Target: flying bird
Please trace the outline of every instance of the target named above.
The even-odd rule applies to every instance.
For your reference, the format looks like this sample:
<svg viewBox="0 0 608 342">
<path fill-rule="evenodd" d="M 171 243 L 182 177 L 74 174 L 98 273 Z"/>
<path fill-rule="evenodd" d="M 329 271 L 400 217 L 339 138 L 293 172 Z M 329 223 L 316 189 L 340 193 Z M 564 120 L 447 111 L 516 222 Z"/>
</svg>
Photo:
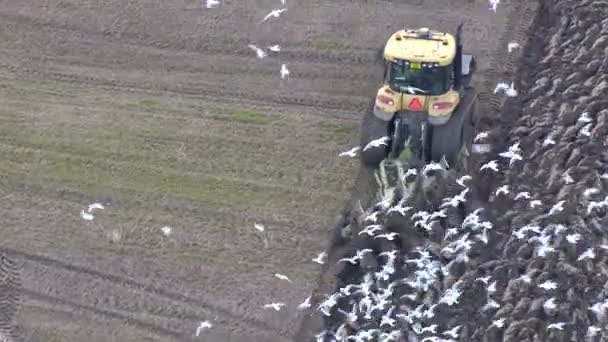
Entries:
<svg viewBox="0 0 608 342">
<path fill-rule="evenodd" d="M 426 165 L 425 165 L 422 172 L 425 177 L 429 176 L 428 175 L 428 172 L 433 171 L 439 171 L 444 170 L 444 168 L 440 163 L 432 162 Z"/>
<path fill-rule="evenodd" d="M 487 169 L 493 170 L 494 172 L 498 172 L 498 164 L 497 160 L 491 160 L 491 161 L 481 166 L 480 171 Z"/>
<path fill-rule="evenodd" d="M 592 135 L 590 129 L 591 131 L 592 124 L 590 123 L 586 125 L 578 132 L 585 136 L 590 137 Z"/>
<path fill-rule="evenodd" d="M 474 138 L 474 142 L 479 142 L 479 141 L 484 139 L 488 137 L 489 136 L 489 132 L 488 131 L 484 131 L 477 134 Z"/>
<path fill-rule="evenodd" d="M 473 178 L 469 175 L 466 175 L 462 176 L 456 180 L 456 183 L 461 186 L 466 188 L 466 185 L 464 185 L 464 182 L 472 179 Z"/>
<path fill-rule="evenodd" d="M 363 149 L 363 151 L 365 151 L 373 147 L 378 147 L 382 145 L 387 146 L 388 142 L 391 139 L 387 136 L 383 136 L 383 137 L 376 139 L 368 143 Z"/>
<path fill-rule="evenodd" d="M 570 184 L 574 183 L 574 179 L 570 176 L 569 171 L 570 170 L 566 170 L 562 175 L 562 180 L 563 180 L 565 184 Z"/>
<path fill-rule="evenodd" d="M 563 206 L 566 201 L 565 200 L 561 200 L 558 202 L 550 209 L 549 214 L 549 215 L 553 215 L 564 210 L 564 208 Z"/>
<path fill-rule="evenodd" d="M 506 319 L 504 318 L 499 318 L 501 319 L 494 320 L 492 321 L 492 325 L 497 326 L 495 327 L 501 328 L 503 327 Z"/>
<path fill-rule="evenodd" d="M 298 305 L 297 309 L 299 310 L 303 310 L 311 307 L 311 297 L 313 296 L 308 296 L 302 303 Z"/>
<path fill-rule="evenodd" d="M 327 257 L 327 253 L 324 251 L 323 251 L 314 259 L 311 260 L 316 263 L 321 264 L 321 265 L 325 263 L 325 261 L 323 259 Z"/>
<path fill-rule="evenodd" d="M 94 215 L 90 213 L 88 213 L 83 210 L 81 210 L 80 215 L 81 218 L 87 221 L 92 221 L 94 219 Z"/>
<path fill-rule="evenodd" d="M 206 8 L 209 9 L 217 7 L 220 3 L 220 1 L 218 0 L 206 0 Z"/>
<path fill-rule="evenodd" d="M 254 223 L 254 228 L 259 231 L 262 232 L 264 232 L 265 228 L 264 225 L 256 223 Z"/>
<path fill-rule="evenodd" d="M 549 136 L 545 138 L 542 144 L 542 147 L 545 147 L 551 145 L 555 145 L 556 143 L 554 139 L 550 136 Z"/>
<path fill-rule="evenodd" d="M 168 226 L 163 226 L 161 229 L 162 233 L 166 236 L 169 236 L 171 234 L 172 230 L 172 228 Z"/>
<path fill-rule="evenodd" d="M 290 71 L 288 69 L 286 64 L 282 64 L 281 66 L 280 73 L 282 79 L 290 78 L 289 77 Z"/>
<path fill-rule="evenodd" d="M 267 53 L 263 50 L 252 44 L 248 44 L 248 47 L 257 53 L 256 54 L 256 55 L 258 59 L 262 59 L 266 57 L 267 55 Z"/>
<path fill-rule="evenodd" d="M 503 185 L 500 187 L 495 191 L 495 195 L 498 196 L 501 194 L 505 194 L 505 195 L 509 194 L 509 185 L 507 184 L 505 185 Z"/>
<path fill-rule="evenodd" d="M 196 330 L 195 335 L 196 336 L 198 337 L 203 330 L 209 329 L 213 327 L 213 325 L 208 321 L 202 321 L 204 322 L 200 322 L 200 323 Z"/>
<path fill-rule="evenodd" d="M 508 48 L 508 52 L 511 53 L 512 51 L 513 50 L 520 47 L 520 44 L 514 41 L 510 42 L 509 42 L 507 46 Z"/>
<path fill-rule="evenodd" d="M 356 156 L 358 151 L 361 149 L 360 146 L 355 146 L 357 147 L 354 147 L 348 151 L 343 152 L 339 154 L 339 157 L 348 157 L 352 158 Z"/>
<path fill-rule="evenodd" d="M 563 322 L 558 322 L 560 323 L 553 323 L 548 325 L 547 328 L 548 330 L 555 329 L 559 330 L 563 330 L 563 326 L 567 323 Z"/>
<path fill-rule="evenodd" d="M 399 236 L 399 233 L 392 232 L 394 233 L 390 233 L 382 234 L 374 236 L 374 239 L 379 238 L 385 238 L 390 241 L 394 240 L 395 237 Z"/>
<path fill-rule="evenodd" d="M 496 87 L 494 91 L 494 95 L 501 91 L 503 91 L 508 97 L 512 97 L 517 96 L 517 90 L 515 90 L 513 82 L 510 84 L 503 82 L 499 82 Z"/>
<path fill-rule="evenodd" d="M 590 123 L 592 122 L 592 118 L 589 116 L 589 112 L 583 112 L 577 120 L 579 122 L 586 123 L 584 124 Z"/>
<path fill-rule="evenodd" d="M 572 244 L 576 244 L 582 237 L 580 234 L 576 233 L 574 234 L 570 234 L 566 235 L 566 241 Z"/>
<path fill-rule="evenodd" d="M 453 339 L 458 339 L 459 336 L 458 331 L 460 330 L 461 326 L 462 325 L 457 325 L 459 326 L 453 327 L 454 328 L 442 332 L 441 335 L 447 336 L 452 338 Z"/>
<path fill-rule="evenodd" d="M 519 192 L 514 198 L 514 200 L 525 199 L 530 199 L 531 197 L 529 193 L 530 192 Z"/>
<path fill-rule="evenodd" d="M 557 306 L 555 303 L 555 297 L 552 297 L 550 298 L 544 302 L 543 307 L 544 308 L 547 310 L 552 310 L 556 308 Z"/>
<path fill-rule="evenodd" d="M 596 255 L 595 256 L 594 248 L 592 247 L 590 247 L 577 258 L 577 261 L 581 261 L 585 259 L 594 259 Z"/>
<path fill-rule="evenodd" d="M 283 303 L 269 303 L 271 304 L 266 304 L 262 307 L 265 309 L 273 309 L 276 311 L 280 311 L 282 307 L 283 307 L 287 304 Z"/>
<path fill-rule="evenodd" d="M 375 224 L 377 225 L 373 225 L 367 226 L 357 234 L 359 235 L 366 234 L 370 236 L 373 236 L 376 231 L 382 230 L 382 225 Z"/>
<path fill-rule="evenodd" d="M 291 283 L 292 282 L 287 276 L 277 273 L 275 273 L 274 276 L 279 279 L 287 281 Z"/>
<path fill-rule="evenodd" d="M 105 207 L 100 203 L 93 203 L 88 206 L 88 211 L 90 214 L 93 210 L 98 209 L 105 209 Z"/>
<path fill-rule="evenodd" d="M 277 18 L 284 12 L 287 11 L 287 8 L 281 8 L 283 9 L 273 10 L 267 14 L 262 21 L 263 22 L 264 22 L 270 18 L 272 17 Z"/>
<path fill-rule="evenodd" d="M 593 195 L 598 194 L 600 191 L 596 188 L 589 188 L 585 190 L 584 189 L 583 196 L 585 197 L 589 197 Z"/>
<path fill-rule="evenodd" d="M 268 50 L 275 52 L 280 52 L 281 50 L 280 46 L 278 45 L 274 45 L 270 46 L 267 46 Z"/>
<path fill-rule="evenodd" d="M 553 281 L 549 280 L 545 281 L 537 286 L 546 290 L 553 290 L 557 288 L 557 283 Z"/>
<path fill-rule="evenodd" d="M 533 200 L 529 202 L 530 208 L 534 208 L 538 206 L 542 205 L 542 201 L 540 200 Z"/>
</svg>

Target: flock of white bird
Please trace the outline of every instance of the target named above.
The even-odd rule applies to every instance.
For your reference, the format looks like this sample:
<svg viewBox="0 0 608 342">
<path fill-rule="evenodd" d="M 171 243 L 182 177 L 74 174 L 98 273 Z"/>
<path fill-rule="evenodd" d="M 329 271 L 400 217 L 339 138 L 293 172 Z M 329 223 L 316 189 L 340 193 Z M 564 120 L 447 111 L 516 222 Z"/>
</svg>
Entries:
<svg viewBox="0 0 608 342">
<path fill-rule="evenodd" d="M 425 247 L 416 247 L 417 258 L 409 259 L 397 249 L 381 253 L 377 257 L 387 259 L 377 272 L 367 272 L 359 284 L 350 284 L 337 290 L 318 305 L 316 309 L 326 316 L 342 315 L 345 320 L 335 331 L 325 330 L 315 336 L 319 342 L 328 340 L 364 342 L 369 341 L 389 342 L 398 340 L 405 330 L 398 325 L 399 321 L 407 322 L 411 332 L 420 337 L 420 342 L 456 342 L 462 325 L 447 327 L 439 332 L 437 324 L 426 324 L 424 320 L 433 319 L 437 305 L 457 305 L 462 292 L 459 281 L 446 290 L 435 303 L 423 303 L 414 308 L 395 304 L 394 291 L 399 286 L 408 285 L 414 292 L 398 297 L 414 300 L 421 297 L 438 279 L 439 275 L 448 275 L 449 264 L 445 265 Z M 483 208 L 469 213 L 459 226 L 447 229 L 441 253 L 453 262 L 468 262 L 470 251 L 477 241 L 488 245 L 488 231 L 493 230 L 493 223 L 479 218 Z M 391 207 L 392 191 L 381 193 L 382 199 L 364 220 L 375 224 L 365 226 L 358 234 L 369 238 L 393 240 L 399 238 L 399 233 L 387 232 L 382 224 L 377 223 L 378 216 L 395 212 L 404 217 L 415 208 L 405 205 L 407 197 Z M 557 251 L 550 241 L 569 228 L 561 224 L 543 227 L 529 223 L 512 232 L 513 238 L 535 244 L 535 254 L 541 258 Z M 465 183 L 473 179 L 470 175 L 464 175 L 455 182 L 464 189 L 455 196 L 444 198 L 437 211 L 419 211 L 409 216 L 413 229 L 419 228 L 429 232 L 433 229 L 433 225 L 446 216 L 448 208 L 455 208 L 466 202 L 469 189 Z M 497 281 L 491 282 L 491 275 L 475 279 L 487 285 L 488 301 L 480 310 L 484 311 L 499 308 L 501 304 L 489 296 L 496 291 Z M 536 285 L 550 294 L 543 307 L 549 309 L 556 307 L 556 298 L 553 294 L 558 290 L 558 284 L 550 279 Z M 508 167 L 519 161 L 525 161 L 518 142 L 497 156 L 509 161 Z M 542 207 L 543 203 L 526 192 L 518 192 L 511 198 L 515 201 L 528 201 L 530 208 Z M 396 271 L 395 262 L 399 256 L 406 267 L 414 266 L 409 277 L 394 279 Z M 358 265 L 365 255 L 374 251 L 368 248 L 357 251 L 352 257 L 341 258 L 338 262 Z M 91 221 L 95 218 L 93 210 L 105 208 L 101 203 L 93 203 L 79 213 L 82 220 Z M 503 92 L 507 96 L 518 96 L 513 83 L 499 82 L 493 93 Z M 589 246 L 576 260 L 595 259 L 597 249 L 608 250 L 608 245 Z M 588 200 L 587 214 L 608 206 L 608 195 L 601 201 Z M 586 124 L 579 133 L 589 136 L 593 120 L 588 113 L 583 113 L 578 120 Z M 596 303 L 588 309 L 599 316 L 608 312 L 608 299 Z M 354 298 L 358 300 L 352 302 L 352 308 L 349 312 L 342 309 L 332 310 L 341 298 Z M 494 159 L 481 166 L 480 171 L 499 173 L 499 159 Z M 390 137 L 386 136 L 364 145 L 363 150 L 389 144 Z M 422 177 L 429 177 L 428 172 L 435 170 L 445 170 L 445 164 L 431 163 L 422 170 Z M 548 207 L 548 215 L 554 215 L 564 210 L 565 201 L 561 200 Z M 287 305 L 281 301 L 262 305 L 263 309 L 280 311 Z M 194 336 L 198 336 L 205 330 L 214 327 L 210 320 L 200 322 Z M 338 155 L 341 157 L 355 158 L 362 147 L 357 146 Z M 267 57 L 268 52 L 250 43 L 249 46 L 259 59 Z M 508 184 L 496 188 L 495 196 L 508 196 L 511 192 Z M 576 245 L 582 238 L 579 233 L 566 234 L 566 242 Z M 287 8 L 272 10 L 261 22 L 279 17 Z M 380 314 L 379 327 L 367 329 L 360 328 Z M 591 188 L 584 191 L 584 198 L 598 197 L 599 189 Z M 310 295 L 296 308 L 301 311 L 312 307 Z M 555 322 L 548 325 L 547 329 L 563 330 L 566 322 Z M 324 251 L 311 261 L 323 265 L 328 255 Z M 205 8 L 213 8 L 221 5 L 219 0 L 206 0 Z M 489 136 L 489 132 L 481 132 L 475 136 L 474 142 L 481 142 Z M 505 317 L 493 320 L 492 325 L 502 329 L 505 325 Z M 416 169 L 409 169 L 400 181 L 419 174 Z M 589 326 L 588 335 L 593 336 L 601 331 L 598 326 Z M 283 79 L 290 75 L 286 65 L 282 63 L 280 73 Z M 489 9 L 495 12 L 500 0 L 489 0 Z M 567 172 L 561 178 L 566 185 L 575 182 Z M 509 54 L 520 45 L 516 42 L 509 42 L 508 47 Z M 261 233 L 265 231 L 264 225 L 254 222 L 254 229 Z M 292 283 L 286 275 L 275 273 L 275 278 Z M 275 45 L 265 48 L 273 52 L 281 52 L 280 45 Z M 547 137 L 542 146 L 556 144 L 551 137 Z M 519 280 L 529 283 L 533 282 L 529 275 L 524 275 Z M 166 235 L 171 234 L 171 227 L 165 226 L 161 230 Z M 608 180 L 608 173 L 601 177 Z M 349 335 L 349 330 L 357 332 Z"/>
</svg>

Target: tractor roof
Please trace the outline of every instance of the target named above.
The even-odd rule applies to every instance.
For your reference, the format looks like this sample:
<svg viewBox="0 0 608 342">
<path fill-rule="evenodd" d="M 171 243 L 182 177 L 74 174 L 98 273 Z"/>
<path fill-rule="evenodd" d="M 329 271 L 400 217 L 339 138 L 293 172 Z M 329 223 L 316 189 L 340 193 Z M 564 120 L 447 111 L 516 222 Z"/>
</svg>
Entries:
<svg viewBox="0 0 608 342">
<path fill-rule="evenodd" d="M 384 49 L 384 58 L 389 61 L 393 61 L 399 59 L 415 62 L 420 62 L 437 63 L 440 65 L 449 65 L 455 57 L 456 51 L 456 42 L 454 36 L 448 33 L 443 33 L 422 28 L 416 30 L 406 29 L 398 31 L 389 38 Z"/>
</svg>

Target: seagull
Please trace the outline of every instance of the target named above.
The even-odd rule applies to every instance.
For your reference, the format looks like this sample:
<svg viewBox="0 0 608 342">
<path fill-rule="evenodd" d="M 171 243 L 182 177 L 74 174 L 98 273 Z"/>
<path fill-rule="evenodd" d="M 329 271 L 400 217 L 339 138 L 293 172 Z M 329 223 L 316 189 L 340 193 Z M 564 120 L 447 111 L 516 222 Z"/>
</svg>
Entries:
<svg viewBox="0 0 608 342">
<path fill-rule="evenodd" d="M 469 175 L 466 175 L 462 176 L 456 180 L 456 183 L 461 186 L 466 188 L 466 185 L 465 187 L 464 182 L 472 179 L 473 178 Z"/>
<path fill-rule="evenodd" d="M 580 261 L 586 259 L 594 259 L 596 255 L 595 254 L 593 247 L 590 247 L 577 258 L 577 261 Z"/>
<path fill-rule="evenodd" d="M 584 189 L 583 196 L 585 197 L 589 197 L 596 194 L 600 192 L 597 188 L 589 188 L 585 190 Z"/>
<path fill-rule="evenodd" d="M 273 309 L 276 311 L 280 311 L 282 307 L 286 305 L 285 303 L 276 303 L 272 302 L 274 303 L 266 304 L 262 307 L 265 309 Z"/>
<path fill-rule="evenodd" d="M 276 52 L 280 52 L 281 50 L 280 46 L 278 45 L 274 45 L 266 47 L 271 51 Z"/>
<path fill-rule="evenodd" d="M 495 293 L 496 291 L 496 285 L 497 281 L 493 281 L 487 288 L 488 293 Z"/>
<path fill-rule="evenodd" d="M 552 215 L 558 212 L 560 212 L 564 210 L 564 208 L 563 206 L 566 201 L 565 200 L 561 200 L 557 203 L 550 209 L 549 214 L 550 215 Z"/>
<path fill-rule="evenodd" d="M 416 87 L 411 86 L 407 85 L 409 86 L 401 87 L 408 93 L 412 95 L 416 95 L 416 92 L 422 93 L 426 93 L 427 91 L 424 90 Z"/>
<path fill-rule="evenodd" d="M 265 228 L 264 225 L 256 223 L 254 223 L 254 228 L 259 231 L 262 232 L 264 232 Z"/>
<path fill-rule="evenodd" d="M 542 144 L 542 147 L 545 147 L 551 145 L 555 145 L 556 143 L 551 136 L 547 136 L 549 137 L 546 137 Z"/>
<path fill-rule="evenodd" d="M 556 308 L 557 306 L 555 303 L 555 297 L 551 297 L 551 298 L 545 301 L 543 305 L 543 309 L 544 308 L 547 310 L 551 310 Z"/>
<path fill-rule="evenodd" d="M 589 326 L 587 330 L 586 338 L 587 337 L 592 337 L 597 336 L 597 332 L 598 334 L 602 329 L 596 326 Z"/>
<path fill-rule="evenodd" d="M 508 52 L 511 53 L 512 51 L 513 50 L 520 47 L 520 44 L 514 41 L 510 42 L 509 42 L 507 46 L 508 48 Z"/>
<path fill-rule="evenodd" d="M 458 326 L 451 328 L 453 329 L 447 330 L 442 332 L 441 335 L 448 336 L 454 339 L 458 339 L 459 336 L 458 331 L 460 330 L 461 326 L 462 325 L 458 325 Z"/>
<path fill-rule="evenodd" d="M 590 131 L 592 124 L 590 123 L 586 125 L 579 131 L 581 134 L 586 136 L 589 137 L 592 135 Z"/>
<path fill-rule="evenodd" d="M 496 87 L 494 91 L 494 94 L 496 94 L 500 91 L 504 91 L 507 96 L 512 97 L 516 96 L 518 92 L 514 89 L 514 85 L 512 81 L 511 85 L 504 82 L 499 82 Z"/>
<path fill-rule="evenodd" d="M 501 1 L 499 0 L 490 0 L 488 1 L 489 7 L 489 9 L 493 11 L 494 12 L 496 12 L 498 3 Z"/>
<path fill-rule="evenodd" d="M 396 233 L 395 232 L 391 233 L 381 234 L 374 237 L 374 239 L 379 238 L 385 238 L 390 241 L 394 240 L 395 237 L 399 236 L 399 233 Z"/>
<path fill-rule="evenodd" d="M 404 207 L 400 206 L 396 206 L 390 208 L 387 213 L 394 212 L 398 212 L 400 215 L 405 216 L 407 211 L 414 209 L 412 208 L 414 207 L 406 206 Z"/>
<path fill-rule="evenodd" d="M 311 298 L 313 296 L 308 296 L 302 303 L 298 305 L 297 309 L 299 310 L 303 310 L 311 307 L 311 302 L 310 304 Z"/>
<path fill-rule="evenodd" d="M 562 180 L 563 180 L 565 184 L 570 184 L 574 183 L 574 181 L 572 177 L 570 175 L 568 170 L 566 170 L 562 175 Z"/>
<path fill-rule="evenodd" d="M 197 327 L 195 335 L 198 337 L 203 330 L 212 328 L 213 326 L 208 320 L 206 321 L 200 322 L 199 326 Z"/>
<path fill-rule="evenodd" d="M 287 10 L 287 8 L 281 8 L 283 9 L 273 10 L 268 14 L 266 15 L 262 21 L 263 22 L 264 22 L 270 18 L 273 17 L 278 18 L 281 14 Z"/>
<path fill-rule="evenodd" d="M 422 172 L 425 177 L 427 177 L 428 172 L 433 171 L 437 171 L 444 170 L 443 166 L 440 163 L 432 162 L 426 165 L 425 165 Z"/>
<path fill-rule="evenodd" d="M 538 285 L 538 287 L 542 288 L 546 290 L 553 290 L 557 288 L 557 283 L 550 280 L 548 280 Z"/>
<path fill-rule="evenodd" d="M 585 123 L 586 124 L 592 122 L 592 120 L 589 115 L 589 112 L 583 112 L 579 118 L 576 120 L 579 122 Z"/>
<path fill-rule="evenodd" d="M 366 217 L 365 220 L 366 221 L 370 221 L 375 223 L 377 220 L 377 216 L 378 216 L 380 212 L 378 211 L 376 211 Z"/>
<path fill-rule="evenodd" d="M 514 200 L 525 199 L 530 199 L 531 197 L 529 193 L 530 192 L 521 192 L 515 195 Z"/>
<path fill-rule="evenodd" d="M 100 203 L 93 203 L 88 206 L 88 210 L 86 210 L 90 213 L 95 209 L 105 209 L 105 207 Z"/>
<path fill-rule="evenodd" d="M 492 276 L 491 275 L 489 276 L 483 277 L 479 277 L 474 280 L 477 281 L 478 281 L 478 280 L 486 284 L 487 286 L 488 284 L 488 283 Z"/>
<path fill-rule="evenodd" d="M 348 151 L 343 152 L 339 154 L 339 157 L 348 157 L 352 158 L 356 156 L 357 155 L 356 152 L 358 152 L 360 150 L 360 146 L 356 146 L 358 147 L 354 147 Z"/>
<path fill-rule="evenodd" d="M 500 187 L 495 191 L 495 195 L 498 196 L 501 194 L 505 194 L 505 195 L 509 194 L 509 186 L 508 184 Z"/>
<path fill-rule="evenodd" d="M 570 244 L 575 244 L 580 240 L 582 236 L 580 234 L 576 233 L 574 234 L 570 234 L 566 235 L 566 238 L 567 242 L 572 243 Z"/>
<path fill-rule="evenodd" d="M 540 200 L 533 200 L 529 202 L 530 208 L 534 208 L 538 206 L 542 205 L 542 201 Z"/>
<path fill-rule="evenodd" d="M 288 69 L 286 64 L 282 64 L 280 70 L 281 78 L 284 79 L 289 77 L 290 71 Z"/>
<path fill-rule="evenodd" d="M 470 188 L 466 188 L 460 193 L 450 198 L 444 198 L 443 201 L 444 203 L 440 205 L 440 208 L 444 208 L 448 206 L 454 207 L 454 208 L 458 207 L 460 203 L 465 203 L 466 201 L 466 194 L 468 193 L 469 189 Z"/>
<path fill-rule="evenodd" d="M 373 147 L 378 147 L 382 145 L 387 146 L 387 144 L 390 139 L 388 136 L 384 136 L 382 137 L 374 140 L 368 143 L 363 149 L 363 151 L 365 151 Z"/>
<path fill-rule="evenodd" d="M 274 276 L 279 279 L 284 280 L 285 280 L 291 283 L 292 282 L 287 276 L 277 273 L 275 273 Z"/>
<path fill-rule="evenodd" d="M 494 320 L 492 321 L 492 325 L 497 326 L 495 327 L 501 328 L 503 327 L 505 322 L 505 318 L 499 318 L 501 319 Z"/>
<path fill-rule="evenodd" d="M 325 261 L 323 259 L 327 257 L 327 253 L 324 251 L 323 251 L 314 259 L 311 260 L 316 263 L 321 264 L 321 265 L 325 263 Z"/>
<path fill-rule="evenodd" d="M 367 226 L 357 234 L 359 235 L 366 234 L 370 236 L 373 236 L 375 231 L 382 230 L 382 225 L 375 224 L 377 225 L 373 225 Z"/>
<path fill-rule="evenodd" d="M 210 9 L 213 8 L 217 7 L 220 3 L 218 0 L 206 0 L 206 8 Z"/>
<path fill-rule="evenodd" d="M 482 171 L 486 169 L 490 169 L 494 171 L 494 172 L 498 172 L 498 164 L 497 160 L 491 160 L 491 161 L 481 166 L 480 171 Z"/>
<path fill-rule="evenodd" d="M 395 307 L 396 306 L 392 306 L 381 318 L 380 327 L 384 326 L 385 325 L 389 325 L 390 327 L 394 327 L 396 323 L 396 320 L 392 318 L 391 317 L 393 311 Z"/>
<path fill-rule="evenodd" d="M 86 212 L 83 210 L 81 210 L 80 215 L 81 218 L 87 221 L 92 221 L 94 219 L 94 215 Z"/>
<path fill-rule="evenodd" d="M 523 157 L 519 154 L 515 152 L 511 151 L 507 151 L 499 154 L 499 156 L 505 158 L 509 159 L 509 166 L 512 166 L 513 163 L 518 160 L 523 160 Z"/>
<path fill-rule="evenodd" d="M 553 323 L 548 325 L 547 328 L 548 330 L 552 329 L 563 330 L 563 326 L 567 323 L 563 322 L 558 322 L 560 323 Z"/>
<path fill-rule="evenodd" d="M 263 51 L 263 50 L 252 44 L 248 44 L 248 47 L 257 53 L 256 54 L 256 55 L 258 59 L 262 59 L 266 57 L 267 55 L 267 53 Z"/>
<path fill-rule="evenodd" d="M 477 134 L 474 138 L 474 142 L 477 142 L 488 137 L 489 136 L 489 132 L 488 131 L 484 131 Z"/>
<path fill-rule="evenodd" d="M 162 233 L 166 236 L 169 236 L 171 234 L 172 230 L 172 228 L 168 226 L 163 226 L 161 229 Z"/>
</svg>

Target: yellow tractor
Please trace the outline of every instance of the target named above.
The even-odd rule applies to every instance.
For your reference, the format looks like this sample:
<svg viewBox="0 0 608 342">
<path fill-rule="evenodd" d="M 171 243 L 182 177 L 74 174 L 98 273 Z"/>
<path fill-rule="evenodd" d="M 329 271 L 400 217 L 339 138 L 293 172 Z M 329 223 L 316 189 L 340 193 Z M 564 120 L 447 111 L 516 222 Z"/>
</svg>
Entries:
<svg viewBox="0 0 608 342">
<path fill-rule="evenodd" d="M 383 84 L 377 92 L 372 111 L 364 121 L 361 134 L 362 162 L 369 167 L 377 167 L 383 159 L 397 159 L 406 147 L 419 165 L 445 160 L 450 168 L 471 152 L 472 136 L 478 119 L 477 108 L 478 96 L 470 81 L 475 69 L 475 60 L 473 56 L 462 52 L 461 34 L 462 24 L 458 26 L 456 37 L 452 34 L 434 31 L 427 28 L 399 30 L 388 39 L 383 51 L 384 75 Z M 384 138 L 383 144 L 369 143 Z"/>
</svg>

